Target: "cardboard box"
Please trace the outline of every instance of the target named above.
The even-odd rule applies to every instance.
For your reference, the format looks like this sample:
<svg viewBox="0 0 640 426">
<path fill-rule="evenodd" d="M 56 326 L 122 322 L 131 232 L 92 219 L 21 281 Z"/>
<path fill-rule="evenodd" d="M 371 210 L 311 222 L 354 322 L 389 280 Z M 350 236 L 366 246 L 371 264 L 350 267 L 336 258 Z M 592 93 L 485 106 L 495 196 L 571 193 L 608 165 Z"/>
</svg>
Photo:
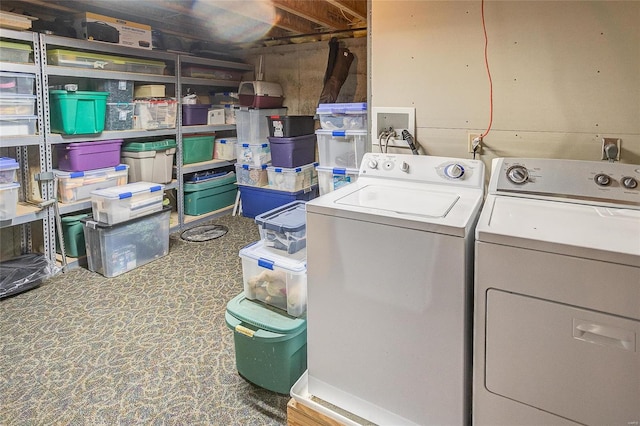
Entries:
<svg viewBox="0 0 640 426">
<path fill-rule="evenodd" d="M 124 46 L 145 49 L 152 49 L 152 35 L 150 26 L 120 19 L 87 12 L 76 17 L 75 23 L 75 27 L 79 37 L 88 40 L 106 42 Z"/>
</svg>

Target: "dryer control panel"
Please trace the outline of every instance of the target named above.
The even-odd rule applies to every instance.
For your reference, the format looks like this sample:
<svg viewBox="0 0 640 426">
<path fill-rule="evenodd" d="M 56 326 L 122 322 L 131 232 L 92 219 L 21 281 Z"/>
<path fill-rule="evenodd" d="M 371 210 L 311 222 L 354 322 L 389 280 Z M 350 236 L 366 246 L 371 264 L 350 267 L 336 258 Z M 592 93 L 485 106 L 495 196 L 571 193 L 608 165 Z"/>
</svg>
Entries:
<svg viewBox="0 0 640 426">
<path fill-rule="evenodd" d="M 640 165 L 574 160 L 546 159 L 498 158 L 493 161 L 489 193 L 534 198 L 563 198 L 570 202 L 586 201 L 629 206 L 640 208 Z"/>
<path fill-rule="evenodd" d="M 359 177 L 393 179 L 430 183 L 440 183 L 467 187 L 482 188 L 484 177 L 484 165 L 481 161 L 455 158 L 400 154 L 366 153 L 363 157 L 359 173 Z"/>
</svg>

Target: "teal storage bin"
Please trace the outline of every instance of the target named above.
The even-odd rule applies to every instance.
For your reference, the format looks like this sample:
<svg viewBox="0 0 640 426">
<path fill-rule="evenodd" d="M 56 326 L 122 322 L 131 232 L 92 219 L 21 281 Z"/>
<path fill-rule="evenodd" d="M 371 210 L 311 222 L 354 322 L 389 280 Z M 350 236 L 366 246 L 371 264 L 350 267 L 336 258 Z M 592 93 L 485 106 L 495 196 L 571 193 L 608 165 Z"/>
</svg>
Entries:
<svg viewBox="0 0 640 426">
<path fill-rule="evenodd" d="M 247 380 L 263 388 L 283 394 L 289 394 L 292 386 L 304 372 L 307 367 L 307 332 L 306 319 L 292 317 L 277 309 L 248 299 L 241 293 L 228 302 L 225 316 L 226 324 L 234 333 L 234 340 L 236 359 L 236 365 L 238 373 Z"/>
<path fill-rule="evenodd" d="M 106 109 L 106 102 L 110 92 L 73 91 L 61 90 L 49 90 L 50 102 L 50 116 L 51 132 L 55 133 L 70 134 L 95 134 L 100 133 L 104 130 Z"/>
<path fill-rule="evenodd" d="M 84 233 L 84 227 L 81 220 L 87 218 L 89 214 L 80 214 L 78 215 L 65 216 L 61 218 L 62 232 L 65 249 L 65 255 L 73 257 L 81 257 L 86 255 L 86 251 Z M 57 252 L 61 254 L 61 250 L 59 244 L 55 247 Z"/>
<path fill-rule="evenodd" d="M 197 182 L 189 182 L 184 184 L 184 200 L 185 214 L 190 215 L 199 215 L 221 209 L 234 204 L 237 192 L 236 177 L 234 171 L 227 174 Z"/>
<path fill-rule="evenodd" d="M 195 136 L 183 137 L 183 164 L 188 164 L 212 160 L 213 158 L 213 154 L 215 135 L 199 135 Z"/>
</svg>

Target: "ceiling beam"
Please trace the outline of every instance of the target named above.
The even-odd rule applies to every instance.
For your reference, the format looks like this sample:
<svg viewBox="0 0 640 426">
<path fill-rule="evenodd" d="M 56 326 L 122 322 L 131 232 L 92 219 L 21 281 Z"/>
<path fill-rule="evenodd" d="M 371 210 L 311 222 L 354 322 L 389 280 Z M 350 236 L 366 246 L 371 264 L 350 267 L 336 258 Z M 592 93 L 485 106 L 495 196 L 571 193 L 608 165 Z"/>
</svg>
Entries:
<svg viewBox="0 0 640 426">
<path fill-rule="evenodd" d="M 289 0 L 272 0 L 273 4 L 279 9 L 290 13 L 295 14 L 315 23 L 327 28 L 337 30 L 344 30 L 349 28 L 349 19 L 345 17 L 340 9 L 324 1 L 311 1 Z"/>
<path fill-rule="evenodd" d="M 359 20 L 366 22 L 367 20 L 367 4 L 366 0 L 325 0 L 329 3 L 351 15 L 352 15 Z"/>
</svg>

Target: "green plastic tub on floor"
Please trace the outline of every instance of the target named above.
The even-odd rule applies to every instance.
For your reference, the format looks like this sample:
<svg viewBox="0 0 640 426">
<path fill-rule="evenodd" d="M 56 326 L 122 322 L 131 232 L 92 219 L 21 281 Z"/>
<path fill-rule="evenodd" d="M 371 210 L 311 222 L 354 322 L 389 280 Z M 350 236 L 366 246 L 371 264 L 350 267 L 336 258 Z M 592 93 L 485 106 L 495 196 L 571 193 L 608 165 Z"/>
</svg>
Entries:
<svg viewBox="0 0 640 426">
<path fill-rule="evenodd" d="M 209 179 L 199 182 L 185 183 L 184 188 L 184 205 L 186 214 L 195 216 L 221 209 L 234 204 L 237 192 L 236 178 L 235 173 L 231 172 L 226 175 L 215 178 Z"/>
<path fill-rule="evenodd" d="M 50 119 L 51 131 L 55 133 L 70 134 L 95 134 L 100 133 L 104 130 L 106 109 L 106 101 L 110 92 L 75 91 L 59 90 L 52 90 L 49 92 L 50 100 Z"/>
<path fill-rule="evenodd" d="M 213 153 L 215 136 L 211 135 L 200 135 L 196 136 L 183 137 L 183 164 L 188 164 L 212 160 L 213 158 Z"/>
<path fill-rule="evenodd" d="M 247 380 L 263 388 L 283 394 L 289 394 L 292 386 L 304 372 L 307 367 L 307 350 L 306 343 L 307 337 L 306 318 L 294 318 L 279 310 L 245 298 L 243 292 L 228 302 L 225 317 L 227 326 L 234 331 L 234 339 L 236 359 L 236 366 L 239 374 Z"/>
<path fill-rule="evenodd" d="M 85 241 L 83 227 L 81 220 L 86 218 L 89 214 L 80 214 L 78 215 L 65 216 L 61 218 L 63 239 L 65 248 L 65 255 L 73 257 L 80 257 L 85 255 L 86 253 Z M 58 243 L 56 247 L 56 252 L 62 253 Z"/>
</svg>

